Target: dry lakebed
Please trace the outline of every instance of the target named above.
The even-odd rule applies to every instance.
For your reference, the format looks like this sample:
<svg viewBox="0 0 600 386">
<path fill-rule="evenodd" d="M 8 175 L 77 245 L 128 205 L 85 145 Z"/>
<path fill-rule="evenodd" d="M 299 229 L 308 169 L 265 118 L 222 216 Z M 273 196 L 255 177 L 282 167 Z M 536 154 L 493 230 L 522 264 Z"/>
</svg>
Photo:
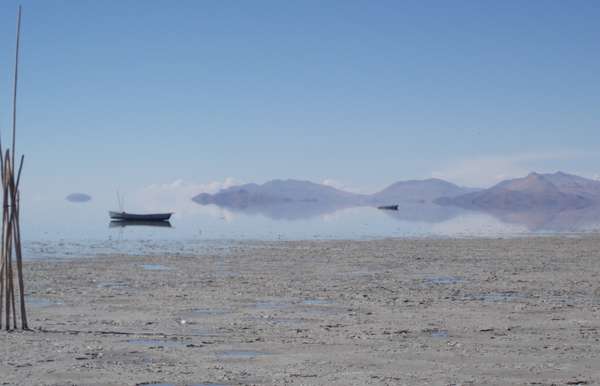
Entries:
<svg viewBox="0 0 600 386">
<path fill-rule="evenodd" d="M 547 236 L 501 239 L 393 239 L 358 241 L 235 242 L 226 248 L 191 255 L 131 256 L 110 255 L 68 260 L 28 260 L 25 265 L 31 331 L 1 332 L 0 385 L 467 385 L 600 385 L 600 237 L 591 235 L 576 236 Z"/>
</svg>

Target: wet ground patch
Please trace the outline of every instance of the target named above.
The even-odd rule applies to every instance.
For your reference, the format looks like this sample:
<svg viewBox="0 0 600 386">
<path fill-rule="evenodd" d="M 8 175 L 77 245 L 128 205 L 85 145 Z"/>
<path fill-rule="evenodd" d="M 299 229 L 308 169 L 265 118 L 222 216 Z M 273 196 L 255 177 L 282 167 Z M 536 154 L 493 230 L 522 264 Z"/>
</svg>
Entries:
<svg viewBox="0 0 600 386">
<path fill-rule="evenodd" d="M 176 386 L 175 384 L 167 383 L 149 383 L 143 382 L 145 383 L 139 383 L 135 385 L 137 386 Z"/>
<path fill-rule="evenodd" d="M 191 384 L 188 386 L 228 386 L 230 385 L 218 383 L 194 383 L 196 384 Z"/>
<path fill-rule="evenodd" d="M 127 340 L 127 343 L 134 345 L 144 346 L 146 347 L 153 348 L 170 347 L 168 348 L 181 347 L 187 347 L 191 344 L 189 343 L 177 340 L 159 339 L 149 339 L 141 338 L 139 339 L 133 339 Z"/>
<path fill-rule="evenodd" d="M 237 277 L 241 276 L 240 272 L 236 271 L 235 267 L 231 264 L 220 261 L 215 264 L 215 268 L 214 275 L 219 278 L 228 278 Z"/>
<path fill-rule="evenodd" d="M 441 329 L 431 329 L 427 331 L 433 339 L 434 338 L 443 339 L 447 339 L 449 336 L 449 334 L 447 330 Z"/>
<path fill-rule="evenodd" d="M 159 264 L 143 264 L 142 267 L 143 270 L 156 271 L 167 271 L 172 270 L 172 268 Z"/>
<path fill-rule="evenodd" d="M 269 300 L 267 301 L 259 301 L 254 304 L 254 308 L 261 310 L 273 310 L 286 308 L 290 306 L 290 304 L 289 303 L 282 300 Z"/>
<path fill-rule="evenodd" d="M 219 337 L 224 335 L 224 333 L 220 331 L 216 330 L 209 329 L 195 328 L 191 328 L 188 333 L 186 334 L 190 336 L 205 337 Z"/>
<path fill-rule="evenodd" d="M 63 305 L 63 302 L 58 300 L 54 300 L 46 298 L 36 297 L 26 297 L 25 303 L 28 306 L 39 308 L 55 306 L 59 305 Z"/>
<path fill-rule="evenodd" d="M 324 306 L 333 305 L 334 303 L 333 301 L 322 299 L 307 299 L 303 301 L 302 302 L 303 305 L 312 306 Z"/>
<path fill-rule="evenodd" d="M 427 276 L 427 277 L 423 279 L 423 280 L 425 284 L 434 286 L 435 285 L 450 285 L 462 283 L 464 280 L 463 278 L 456 276 Z"/>
<path fill-rule="evenodd" d="M 477 300 L 485 302 L 506 302 L 523 300 L 527 299 L 527 295 L 516 291 L 494 291 L 486 293 L 473 295 L 469 297 L 468 296 L 469 300 Z"/>
<path fill-rule="evenodd" d="M 97 284 L 97 288 L 106 289 L 124 289 L 129 287 L 128 283 L 121 281 L 110 281 L 108 282 L 102 282 Z"/>
<path fill-rule="evenodd" d="M 227 314 L 231 312 L 231 310 L 222 308 L 194 308 L 196 309 L 191 309 L 187 314 L 193 317 L 194 316 L 212 316 L 223 315 Z"/>
<path fill-rule="evenodd" d="M 269 353 L 265 352 L 249 350 L 227 350 L 225 351 L 221 351 L 217 353 L 217 357 L 221 359 L 253 359 L 260 356 L 270 355 Z"/>
<path fill-rule="evenodd" d="M 168 383 L 139 383 L 135 385 L 138 386 L 176 386 L 176 384 Z M 191 384 L 185 384 L 188 386 L 228 386 L 230 385 L 218 383 L 193 383 Z"/>
</svg>

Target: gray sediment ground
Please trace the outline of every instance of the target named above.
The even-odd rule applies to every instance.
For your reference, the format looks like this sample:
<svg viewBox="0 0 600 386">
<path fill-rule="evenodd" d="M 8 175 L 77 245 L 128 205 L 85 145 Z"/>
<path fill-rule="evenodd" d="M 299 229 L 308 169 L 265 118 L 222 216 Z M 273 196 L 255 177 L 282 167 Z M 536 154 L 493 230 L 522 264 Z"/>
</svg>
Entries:
<svg viewBox="0 0 600 386">
<path fill-rule="evenodd" d="M 317 241 L 237 243 L 225 253 L 156 257 L 106 256 L 90 259 L 28 261 L 25 265 L 31 332 L 0 332 L 0 383 L 6 385 L 125 385 L 152 384 L 185 385 L 217 384 L 222 385 L 443 385 L 516 384 L 555 385 L 600 384 L 600 236 L 538 237 L 511 239 L 397 239 L 369 241 Z"/>
</svg>

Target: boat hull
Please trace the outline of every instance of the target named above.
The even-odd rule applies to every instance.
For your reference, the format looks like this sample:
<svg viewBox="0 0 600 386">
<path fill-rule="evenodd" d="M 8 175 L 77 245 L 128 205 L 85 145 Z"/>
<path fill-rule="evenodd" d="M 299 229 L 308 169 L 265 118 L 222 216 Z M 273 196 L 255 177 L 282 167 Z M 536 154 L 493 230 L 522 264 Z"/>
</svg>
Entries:
<svg viewBox="0 0 600 386">
<path fill-rule="evenodd" d="M 130 226 L 153 227 L 161 227 L 170 228 L 172 227 L 170 222 L 166 220 L 158 221 L 134 220 L 112 220 L 109 224 L 109 228 L 124 228 Z"/>
<path fill-rule="evenodd" d="M 379 206 L 378 209 L 383 210 L 392 210 L 397 211 L 399 206 L 397 205 L 387 205 L 383 206 Z"/>
<path fill-rule="evenodd" d="M 127 221 L 166 221 L 170 219 L 172 213 L 167 213 L 145 214 L 136 214 L 124 212 L 119 212 L 109 211 L 109 217 L 114 220 Z"/>
</svg>

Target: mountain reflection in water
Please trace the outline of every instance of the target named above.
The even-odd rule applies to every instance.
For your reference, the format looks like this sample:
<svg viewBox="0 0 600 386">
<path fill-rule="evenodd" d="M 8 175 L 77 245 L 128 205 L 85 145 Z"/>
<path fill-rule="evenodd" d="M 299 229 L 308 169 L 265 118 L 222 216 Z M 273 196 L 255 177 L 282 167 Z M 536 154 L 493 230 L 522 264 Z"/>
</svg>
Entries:
<svg viewBox="0 0 600 386">
<path fill-rule="evenodd" d="M 443 206 L 432 203 L 423 203 L 412 202 L 408 203 L 400 203 L 397 211 L 378 211 L 379 214 L 402 222 L 427 223 L 432 224 L 448 222 L 460 217 L 481 215 L 490 216 L 507 225 L 517 225 L 530 232 L 586 232 L 600 229 L 600 206 L 595 206 L 576 209 L 563 209 L 527 210 L 516 211 L 464 209 L 453 206 Z M 260 215 L 272 220 L 307 220 L 332 216 L 339 212 L 353 209 L 353 207 L 345 207 L 321 203 L 299 202 L 265 205 L 251 205 L 244 207 L 219 207 L 232 213 L 253 216 Z M 369 207 L 362 207 L 363 210 L 376 209 Z"/>
</svg>

